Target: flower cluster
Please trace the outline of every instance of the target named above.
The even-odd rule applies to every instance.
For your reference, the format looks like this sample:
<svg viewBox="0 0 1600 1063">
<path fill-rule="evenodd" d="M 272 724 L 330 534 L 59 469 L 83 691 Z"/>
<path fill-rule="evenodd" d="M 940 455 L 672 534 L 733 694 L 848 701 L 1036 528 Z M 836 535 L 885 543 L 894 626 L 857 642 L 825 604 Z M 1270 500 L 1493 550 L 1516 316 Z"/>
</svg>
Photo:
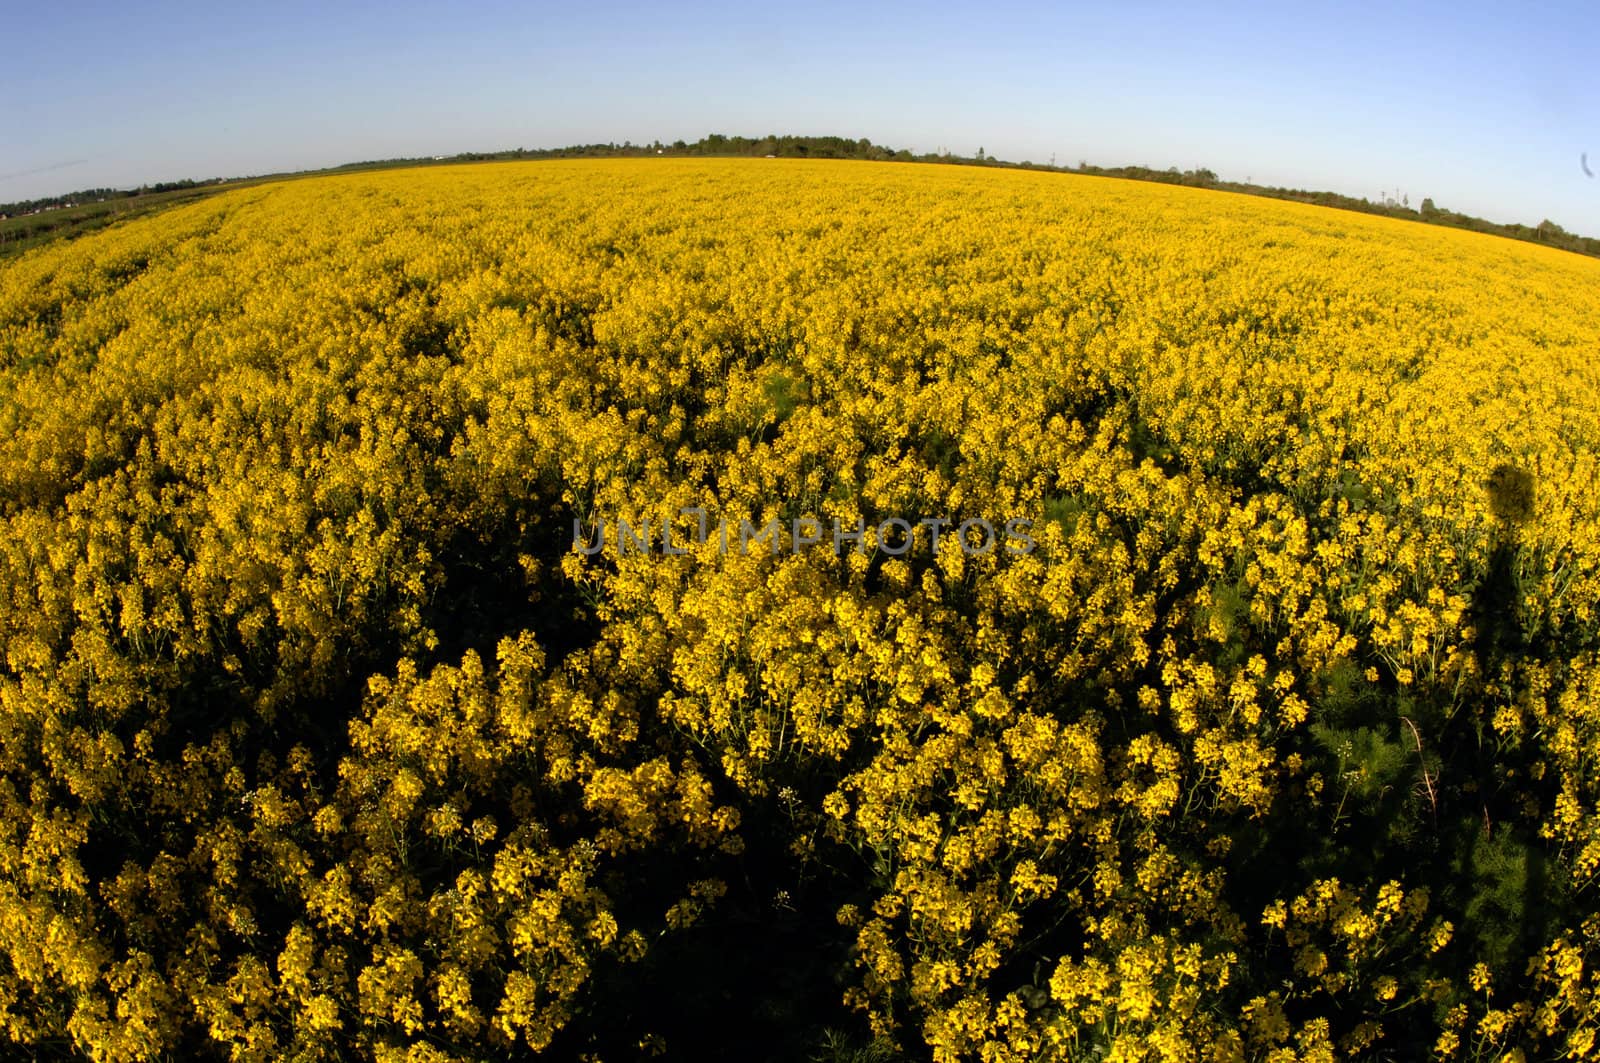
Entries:
<svg viewBox="0 0 1600 1063">
<path fill-rule="evenodd" d="M 0 274 L 0 1038 L 19 1056 L 446 1062 L 547 1052 L 555 1059 L 884 1049 L 945 1061 L 1594 1057 L 1600 1048 L 1600 499 L 1600 264 L 1465 232 L 1191 189 L 1048 173 L 815 162 L 668 159 L 498 164 L 344 175 L 244 188 L 9 260 Z M 688 520 L 663 549 L 573 549 L 573 528 L 639 529 L 696 512 L 791 543 L 847 531 L 846 549 L 729 549 Z M 937 549 L 937 538 L 988 527 L 998 549 Z M 750 1046 L 700 1008 L 764 1029 Z"/>
</svg>

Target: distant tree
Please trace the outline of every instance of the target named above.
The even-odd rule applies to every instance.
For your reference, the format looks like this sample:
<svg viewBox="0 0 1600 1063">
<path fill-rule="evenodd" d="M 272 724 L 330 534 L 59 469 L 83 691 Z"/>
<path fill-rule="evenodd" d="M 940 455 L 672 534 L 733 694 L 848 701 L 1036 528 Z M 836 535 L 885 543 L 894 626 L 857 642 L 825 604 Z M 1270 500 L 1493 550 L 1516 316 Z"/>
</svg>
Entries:
<svg viewBox="0 0 1600 1063">
<path fill-rule="evenodd" d="M 1535 229 L 1534 235 L 1537 240 L 1566 246 L 1572 243 L 1575 235 L 1566 231 L 1563 227 L 1548 219 L 1544 219 Z"/>
</svg>

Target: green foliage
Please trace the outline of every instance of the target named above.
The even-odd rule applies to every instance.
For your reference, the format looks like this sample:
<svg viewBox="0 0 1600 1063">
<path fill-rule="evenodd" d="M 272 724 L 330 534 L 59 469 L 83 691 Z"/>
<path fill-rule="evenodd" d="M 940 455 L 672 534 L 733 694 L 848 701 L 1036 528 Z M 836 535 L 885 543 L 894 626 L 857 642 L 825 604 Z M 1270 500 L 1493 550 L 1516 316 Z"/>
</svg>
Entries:
<svg viewBox="0 0 1600 1063">
<path fill-rule="evenodd" d="M 762 390 L 774 419 L 780 424 L 790 418 L 797 408 L 810 400 L 810 384 L 805 380 L 785 371 L 773 371 L 764 380 Z"/>
</svg>

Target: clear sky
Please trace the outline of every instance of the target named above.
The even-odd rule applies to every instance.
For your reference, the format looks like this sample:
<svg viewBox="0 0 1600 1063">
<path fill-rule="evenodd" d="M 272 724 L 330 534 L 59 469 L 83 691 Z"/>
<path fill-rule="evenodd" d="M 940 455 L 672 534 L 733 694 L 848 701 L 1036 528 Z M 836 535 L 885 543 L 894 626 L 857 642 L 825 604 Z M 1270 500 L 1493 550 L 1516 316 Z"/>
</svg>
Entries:
<svg viewBox="0 0 1600 1063">
<path fill-rule="evenodd" d="M 1564 3 L 1210 4 L 1161 0 L 953 5 L 807 2 L 676 5 L 656 2 L 485 3 L 233 3 L 0 3 L 0 202 L 91 187 L 300 169 L 366 159 L 606 141 L 693 140 L 709 132 L 837 134 L 919 151 L 987 152 L 1003 159 L 1210 168 L 1223 177 L 1376 197 L 1393 192 L 1501 221 L 1554 221 L 1574 231 L 1600 236 L 1600 177 L 1585 177 L 1581 156 L 1600 175 L 1600 0 Z"/>
</svg>

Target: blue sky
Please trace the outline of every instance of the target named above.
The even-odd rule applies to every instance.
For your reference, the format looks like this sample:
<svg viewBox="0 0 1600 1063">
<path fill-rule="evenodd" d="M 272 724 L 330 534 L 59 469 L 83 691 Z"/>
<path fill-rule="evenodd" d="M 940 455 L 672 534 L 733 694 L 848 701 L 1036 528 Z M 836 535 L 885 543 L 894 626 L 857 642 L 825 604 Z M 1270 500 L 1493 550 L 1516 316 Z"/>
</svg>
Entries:
<svg viewBox="0 0 1600 1063">
<path fill-rule="evenodd" d="M 999 3 L 984 5 L 795 3 L 790 5 L 615 3 L 526 4 L 360 3 L 24 5 L 2 0 L 0 18 L 7 40 L 0 76 L 0 202 L 94 186 L 299 169 L 364 159 L 600 141 L 694 139 L 708 132 L 841 134 L 909 148 L 1047 161 L 1212 168 L 1223 177 L 1376 196 L 1395 192 L 1503 221 L 1553 220 L 1572 230 L 1600 236 L 1600 178 L 1585 177 L 1580 156 L 1600 175 L 1600 3 L 1485 3 L 1296 5 L 1112 0 L 1099 4 Z"/>
</svg>

